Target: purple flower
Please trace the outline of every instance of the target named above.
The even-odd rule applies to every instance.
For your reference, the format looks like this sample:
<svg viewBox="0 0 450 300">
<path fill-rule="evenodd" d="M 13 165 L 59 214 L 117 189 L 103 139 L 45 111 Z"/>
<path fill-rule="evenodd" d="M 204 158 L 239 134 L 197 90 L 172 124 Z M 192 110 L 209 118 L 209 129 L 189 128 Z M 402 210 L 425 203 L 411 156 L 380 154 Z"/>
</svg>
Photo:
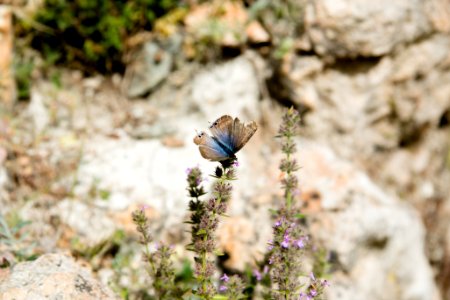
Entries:
<svg viewBox="0 0 450 300">
<path fill-rule="evenodd" d="M 312 300 L 312 298 L 308 295 L 302 292 L 301 292 L 299 296 L 299 299 L 302 300 Z"/>
<path fill-rule="evenodd" d="M 285 235 L 283 240 L 281 244 L 281 247 L 285 248 L 286 250 L 289 246 L 289 236 L 287 235 Z"/>
<path fill-rule="evenodd" d="M 188 175 L 192 172 L 192 168 L 187 168 L 185 171 L 186 175 Z"/>
<path fill-rule="evenodd" d="M 312 271 L 309 275 L 309 276 L 312 281 L 316 281 L 316 280 L 315 276 L 313 272 Z"/>
<path fill-rule="evenodd" d="M 235 167 L 239 167 L 239 163 L 237 160 L 233 162 L 233 166 Z"/>
<path fill-rule="evenodd" d="M 268 249 L 270 252 L 272 250 L 274 246 L 273 245 L 273 240 L 271 240 L 267 243 L 269 244 Z"/>
<path fill-rule="evenodd" d="M 257 281 L 261 281 L 262 277 L 262 275 L 259 271 L 255 269 L 253 272 L 253 274 L 256 278 Z"/>
<path fill-rule="evenodd" d="M 310 291 L 310 295 L 311 297 L 315 297 L 317 295 L 317 291 L 315 289 L 311 289 Z"/>
<path fill-rule="evenodd" d="M 218 288 L 220 289 L 218 290 L 222 292 L 227 290 L 227 287 L 224 285 L 222 285 Z"/>
<path fill-rule="evenodd" d="M 278 227 L 281 226 L 282 222 L 281 224 L 281 220 L 277 220 L 274 225 L 274 227 Z"/>
<path fill-rule="evenodd" d="M 296 246 L 300 249 L 303 249 L 305 246 L 305 242 L 303 242 L 307 239 L 305 237 L 301 237 L 296 241 L 295 242 Z"/>
<path fill-rule="evenodd" d="M 229 281 L 229 277 L 224 273 L 222 277 L 220 277 L 220 281 L 221 280 L 225 282 L 228 282 Z"/>
<path fill-rule="evenodd" d="M 269 266 L 267 265 L 265 265 L 263 269 L 263 273 L 266 274 L 269 272 Z"/>
<path fill-rule="evenodd" d="M 270 257 L 268 261 L 269 266 L 270 265 L 273 264 L 274 261 L 272 257 Z"/>
<path fill-rule="evenodd" d="M 331 286 L 330 285 L 330 283 L 326 280 L 322 280 L 321 285 L 325 287 Z"/>
<path fill-rule="evenodd" d="M 141 212 L 144 212 L 148 207 L 149 209 L 149 206 L 145 204 L 140 207 Z"/>
</svg>

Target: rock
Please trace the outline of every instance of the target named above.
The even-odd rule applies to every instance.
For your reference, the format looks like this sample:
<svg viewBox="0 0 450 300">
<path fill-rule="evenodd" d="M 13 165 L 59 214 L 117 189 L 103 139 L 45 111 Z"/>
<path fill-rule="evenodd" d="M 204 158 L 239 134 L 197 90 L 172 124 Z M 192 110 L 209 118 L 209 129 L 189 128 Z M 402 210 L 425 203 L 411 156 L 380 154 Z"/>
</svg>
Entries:
<svg viewBox="0 0 450 300">
<path fill-rule="evenodd" d="M 264 43 L 270 41 L 269 35 L 259 22 L 249 20 L 248 12 L 240 2 L 228 1 L 222 1 L 218 2 L 206 2 L 193 7 L 186 16 L 184 21 L 188 32 L 194 36 L 196 40 L 209 40 L 222 46 L 233 47 L 238 47 L 248 40 L 253 43 Z"/>
<path fill-rule="evenodd" d="M 396 53 L 376 60 L 358 61 L 348 61 L 325 67 L 319 57 L 286 56 L 278 74 L 279 80 L 290 92 L 290 99 L 301 107 L 310 108 L 304 117 L 305 134 L 331 146 L 338 155 L 351 160 L 366 170 L 384 187 L 406 198 L 413 204 L 425 201 L 419 189 L 414 188 L 415 184 L 424 180 L 423 174 L 428 174 L 426 181 L 440 187 L 434 190 L 436 195 L 446 195 L 448 191 L 441 182 L 448 170 L 436 166 L 445 164 L 446 150 L 449 141 L 442 137 L 447 134 L 447 114 L 450 109 L 449 87 L 450 75 L 447 70 L 450 65 L 450 39 L 448 35 L 435 34 Z M 419 154 L 428 161 L 420 171 L 415 171 L 408 165 L 400 175 L 397 168 L 413 157 L 418 158 Z M 400 159 L 399 153 L 408 152 L 407 159 Z M 409 147 L 403 150 L 396 147 Z M 412 145 L 418 147 L 409 149 Z"/>
<path fill-rule="evenodd" d="M 242 119 L 259 119 L 259 111 L 258 106 L 260 94 L 258 77 L 250 59 L 245 56 L 241 56 L 230 61 L 210 68 L 202 71 L 192 80 L 192 91 L 191 96 L 193 101 L 201 112 L 208 118 L 216 118 L 225 113 L 234 116 L 238 116 Z"/>
<path fill-rule="evenodd" d="M 270 41 L 270 37 L 266 30 L 264 29 L 260 23 L 256 21 L 251 21 L 248 25 L 246 29 L 246 33 L 249 41 L 252 43 L 266 43 Z"/>
<path fill-rule="evenodd" d="M 80 201 L 75 201 L 68 199 L 66 199 L 61 201 L 50 210 L 50 215 L 54 218 L 58 218 L 60 223 L 67 225 L 71 230 L 70 234 L 65 236 L 65 238 L 70 239 L 76 237 L 79 243 L 82 248 L 92 248 L 99 245 L 112 237 L 115 232 L 118 228 L 117 224 L 114 223 L 112 219 L 104 209 L 91 205 L 86 204 Z M 107 191 L 99 191 L 99 197 L 106 195 Z"/>
<path fill-rule="evenodd" d="M 125 89 L 129 97 L 133 98 L 142 96 L 149 92 L 164 80 L 169 74 L 173 65 L 173 58 L 171 53 L 167 51 L 155 42 L 148 42 L 143 45 L 141 50 L 138 51 L 130 64 L 128 65 L 125 76 Z"/>
<path fill-rule="evenodd" d="M 50 115 L 47 107 L 44 100 L 44 96 L 39 90 L 33 89 L 31 93 L 31 101 L 28 107 L 28 113 L 34 125 L 34 131 L 37 135 L 43 132 L 50 123 Z"/>
<path fill-rule="evenodd" d="M 244 28 L 248 18 L 247 13 L 242 4 L 238 2 L 225 1 L 223 2 L 204 3 L 193 8 L 185 18 L 186 30 L 193 35 L 199 40 L 205 39 L 210 40 L 224 46 L 236 47 L 244 42 L 246 38 Z"/>
<path fill-rule="evenodd" d="M 420 76 L 427 76 L 431 71 L 437 67 L 445 65 L 450 65 L 450 58 L 448 51 L 450 48 L 450 38 L 448 35 L 440 34 L 436 34 L 428 39 L 424 40 L 405 49 L 405 51 L 399 52 L 395 57 L 394 68 L 392 76 L 392 80 L 397 83 Z"/>
<path fill-rule="evenodd" d="M 450 7 L 447 0 L 431 0 L 426 2 L 425 1 L 425 5 L 428 16 L 436 31 L 441 32 L 450 32 Z"/>
<path fill-rule="evenodd" d="M 326 289 L 328 299 L 439 299 L 432 272 L 424 251 L 424 229 L 419 216 L 409 205 L 385 193 L 362 172 L 347 162 L 340 160 L 329 148 L 308 142 L 301 142 L 298 157 L 301 166 L 300 177 L 302 195 L 315 194 L 318 198 L 312 201 L 320 202 L 321 210 L 309 213 L 311 234 L 325 245 L 326 249 L 335 251 L 337 258 L 337 270 L 332 277 L 332 287 Z"/>
<path fill-rule="evenodd" d="M 368 57 L 384 55 L 393 51 L 396 47 L 407 44 L 427 35 L 433 31 L 433 27 L 427 15 L 424 2 L 420 0 L 405 0 L 393 2 L 388 0 L 379 1 L 369 4 L 363 0 L 344 0 L 340 1 L 328 0 L 318 0 L 320 1 L 309 2 L 306 7 L 305 24 L 305 33 L 311 41 L 314 51 L 320 55 L 327 55 L 335 57 L 356 57 L 361 56 Z"/>
<path fill-rule="evenodd" d="M 8 5 L 0 5 L 0 57 L 2 58 L 0 61 L 0 103 L 1 107 L 0 112 L 4 109 L 6 111 L 11 110 L 16 98 L 16 91 L 15 80 L 12 69 L 13 59 L 13 35 L 12 10 Z"/>
<path fill-rule="evenodd" d="M 12 267 L 9 271 L 0 275 L 0 291 L 1 299 L 6 300 L 26 300 L 31 299 L 36 300 L 47 299 L 51 300 L 62 299 L 118 299 L 111 291 L 108 287 L 104 286 L 93 277 L 90 271 L 76 263 L 71 257 L 60 254 L 46 254 L 31 262 L 22 262 Z"/>
</svg>

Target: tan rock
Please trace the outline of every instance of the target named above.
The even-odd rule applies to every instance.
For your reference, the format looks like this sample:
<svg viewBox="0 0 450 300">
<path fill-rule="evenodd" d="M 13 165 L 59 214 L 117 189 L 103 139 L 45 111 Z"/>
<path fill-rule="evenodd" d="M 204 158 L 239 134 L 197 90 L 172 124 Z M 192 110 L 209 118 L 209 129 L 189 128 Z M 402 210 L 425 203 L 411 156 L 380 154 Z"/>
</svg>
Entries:
<svg viewBox="0 0 450 300">
<path fill-rule="evenodd" d="M 13 52 L 13 43 L 12 20 L 12 13 L 10 8 L 4 5 L 0 5 L 0 79 L 0 105 L 3 109 L 10 110 L 16 98 L 15 82 L 12 70 Z"/>
<path fill-rule="evenodd" d="M 247 25 L 246 29 L 246 33 L 248 38 L 250 42 L 257 43 L 263 43 L 268 42 L 270 41 L 270 37 L 266 30 L 264 29 L 260 23 L 256 21 L 252 21 Z"/>
<path fill-rule="evenodd" d="M 345 0 L 341 1 L 329 0 L 310 1 L 306 8 L 305 23 L 306 34 L 312 42 L 313 48 L 317 53 L 338 57 L 379 56 L 389 53 L 397 46 L 404 45 L 432 32 L 433 29 L 425 10 L 425 1 L 419 0 L 407 0 L 395 1 L 385 0 L 368 3 L 364 0 Z"/>
<path fill-rule="evenodd" d="M 104 286 L 94 278 L 90 271 L 76 263 L 71 257 L 60 254 L 45 254 L 35 261 L 29 262 L 25 262 L 15 265 L 8 273 L 0 275 L 0 295 L 2 300 L 37 300 L 46 299 L 50 300 L 63 299 L 85 300 L 118 299 L 108 287 Z"/>
</svg>

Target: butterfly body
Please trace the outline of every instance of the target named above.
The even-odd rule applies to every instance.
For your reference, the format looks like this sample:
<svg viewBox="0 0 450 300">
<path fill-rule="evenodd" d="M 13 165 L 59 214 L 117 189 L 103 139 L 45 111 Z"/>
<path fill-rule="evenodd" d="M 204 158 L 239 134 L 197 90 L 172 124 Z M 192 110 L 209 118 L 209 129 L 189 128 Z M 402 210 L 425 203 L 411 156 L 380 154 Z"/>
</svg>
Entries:
<svg viewBox="0 0 450 300">
<path fill-rule="evenodd" d="M 209 128 L 211 132 L 212 136 L 211 136 L 204 132 L 200 132 L 194 139 L 194 143 L 199 146 L 200 154 L 206 159 L 213 161 L 223 161 L 233 159 L 235 159 L 235 154 L 244 146 L 257 130 L 257 124 L 253 121 L 246 124 L 242 123 L 238 118 L 233 118 L 227 115 L 224 115 L 216 120 Z"/>
</svg>

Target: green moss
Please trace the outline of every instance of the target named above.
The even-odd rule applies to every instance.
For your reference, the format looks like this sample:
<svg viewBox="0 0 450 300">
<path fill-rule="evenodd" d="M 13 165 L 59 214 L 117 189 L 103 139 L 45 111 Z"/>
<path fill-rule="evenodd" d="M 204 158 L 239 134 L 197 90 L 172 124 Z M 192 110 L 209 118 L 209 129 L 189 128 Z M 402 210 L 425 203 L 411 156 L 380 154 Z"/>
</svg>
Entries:
<svg viewBox="0 0 450 300">
<path fill-rule="evenodd" d="M 34 16 L 33 20 L 21 20 L 16 31 L 23 36 L 31 37 L 31 45 L 42 52 L 46 60 L 71 67 L 79 68 L 88 73 L 97 73 L 122 72 L 124 67 L 121 59 L 125 49 L 125 40 L 140 31 L 151 29 L 156 19 L 179 5 L 178 0 L 165 0 L 161 1 L 151 0 L 99 0 L 95 1 L 89 0 L 45 0 L 43 5 Z"/>
</svg>

